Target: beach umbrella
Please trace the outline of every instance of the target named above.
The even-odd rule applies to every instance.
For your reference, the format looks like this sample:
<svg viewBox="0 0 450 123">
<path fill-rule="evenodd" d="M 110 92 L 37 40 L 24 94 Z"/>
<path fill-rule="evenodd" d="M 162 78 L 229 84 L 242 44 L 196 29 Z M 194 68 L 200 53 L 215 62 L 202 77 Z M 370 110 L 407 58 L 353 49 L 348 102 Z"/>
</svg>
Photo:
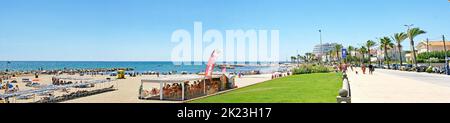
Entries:
<svg viewBox="0 0 450 123">
<path fill-rule="evenodd" d="M 15 87 L 11 84 L 8 84 L 8 88 L 11 89 Z"/>
</svg>

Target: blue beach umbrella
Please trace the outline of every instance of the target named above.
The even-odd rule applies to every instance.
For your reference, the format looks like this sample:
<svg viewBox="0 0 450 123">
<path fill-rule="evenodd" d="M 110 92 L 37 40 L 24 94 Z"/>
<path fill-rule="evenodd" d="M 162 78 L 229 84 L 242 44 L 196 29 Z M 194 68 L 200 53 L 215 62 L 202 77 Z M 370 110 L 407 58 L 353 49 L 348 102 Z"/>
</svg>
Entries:
<svg viewBox="0 0 450 123">
<path fill-rule="evenodd" d="M 10 89 L 14 88 L 15 87 L 11 84 L 9 84 L 8 87 Z"/>
</svg>

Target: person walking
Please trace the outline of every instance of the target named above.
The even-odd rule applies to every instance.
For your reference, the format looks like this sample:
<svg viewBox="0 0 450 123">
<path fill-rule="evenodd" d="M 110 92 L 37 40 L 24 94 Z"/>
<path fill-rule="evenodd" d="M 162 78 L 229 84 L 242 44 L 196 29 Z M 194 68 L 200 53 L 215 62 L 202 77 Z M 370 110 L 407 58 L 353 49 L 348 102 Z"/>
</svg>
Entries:
<svg viewBox="0 0 450 123">
<path fill-rule="evenodd" d="M 342 65 L 342 72 L 345 73 L 347 72 L 347 64 L 345 63 L 343 64 Z"/>
<path fill-rule="evenodd" d="M 371 64 L 367 67 L 369 67 L 369 74 L 372 75 L 373 75 L 374 66 Z"/>
<path fill-rule="evenodd" d="M 361 67 L 363 74 L 365 74 L 366 68 L 365 64 L 362 64 Z"/>
<path fill-rule="evenodd" d="M 353 66 L 353 64 L 349 64 L 352 71 L 354 71 Z"/>
</svg>

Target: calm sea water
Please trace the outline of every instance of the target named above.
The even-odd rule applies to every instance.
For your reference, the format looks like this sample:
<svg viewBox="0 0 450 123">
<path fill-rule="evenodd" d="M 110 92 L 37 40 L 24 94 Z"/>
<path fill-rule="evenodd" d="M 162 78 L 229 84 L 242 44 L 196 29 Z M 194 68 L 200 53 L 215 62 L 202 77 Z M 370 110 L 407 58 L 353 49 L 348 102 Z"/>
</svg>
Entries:
<svg viewBox="0 0 450 123">
<path fill-rule="evenodd" d="M 185 71 L 193 73 L 200 72 L 204 72 L 206 65 L 175 65 L 171 62 L 167 61 L 160 61 L 138 62 L 127 62 L 123 61 L 119 62 L 105 61 L 106 62 L 100 61 L 12 61 L 9 63 L 6 61 L 0 61 L 0 71 L 4 71 L 7 69 L 14 71 L 22 71 L 37 70 L 42 67 L 45 70 L 61 70 L 65 68 L 68 69 L 84 69 L 107 68 L 134 68 L 134 70 L 139 72 L 148 71 L 157 71 L 161 72 L 178 71 L 178 72 Z M 253 70 L 259 70 L 264 72 L 273 71 L 279 68 L 273 68 L 275 67 L 253 66 L 246 66 L 244 67 L 237 67 L 234 69 L 227 69 L 228 72 L 248 71 Z M 216 68 L 215 71 L 221 71 Z"/>
</svg>

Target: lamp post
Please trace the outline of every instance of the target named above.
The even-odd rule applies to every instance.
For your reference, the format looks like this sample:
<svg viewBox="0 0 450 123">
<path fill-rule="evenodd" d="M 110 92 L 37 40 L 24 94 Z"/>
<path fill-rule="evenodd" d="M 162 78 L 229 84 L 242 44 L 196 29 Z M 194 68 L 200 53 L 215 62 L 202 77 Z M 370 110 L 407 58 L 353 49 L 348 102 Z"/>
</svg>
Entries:
<svg viewBox="0 0 450 123">
<path fill-rule="evenodd" d="M 412 54 L 411 52 L 412 57 L 411 55 L 412 59 L 411 61 L 413 61 L 410 63 L 414 62 L 418 62 L 416 60 L 415 51 L 414 44 L 410 44 L 412 45 L 410 46 L 412 51 L 411 50 Z M 407 32 L 408 36 L 410 34 L 408 33 L 411 27 L 415 25 L 413 24 L 406 24 L 403 26 L 407 27 Z M 414 63 L 416 67 L 417 67 L 417 63 Z"/>
<path fill-rule="evenodd" d="M 320 41 L 320 50 L 319 63 L 320 64 L 322 60 L 323 50 L 322 46 L 323 48 L 322 41 L 322 30 L 321 29 L 317 30 L 319 31 Z"/>
<path fill-rule="evenodd" d="M 405 24 L 404 27 L 405 25 L 408 29 L 409 30 L 411 29 L 409 28 L 415 25 L 413 24 Z"/>
<path fill-rule="evenodd" d="M 446 47 L 445 37 L 443 34 L 442 36 L 444 47 L 445 61 L 445 70 L 447 75 L 450 75 L 450 71 L 448 70 L 450 69 L 449 66 L 448 60 L 449 62 L 449 60 Z"/>
<path fill-rule="evenodd" d="M 430 43 L 429 45 L 429 40 L 427 37 L 426 42 L 427 53 L 429 53 L 429 47 Z M 431 66 L 431 61 L 429 56 L 428 61 L 428 66 Z M 444 45 L 445 47 L 445 42 Z"/>
</svg>

